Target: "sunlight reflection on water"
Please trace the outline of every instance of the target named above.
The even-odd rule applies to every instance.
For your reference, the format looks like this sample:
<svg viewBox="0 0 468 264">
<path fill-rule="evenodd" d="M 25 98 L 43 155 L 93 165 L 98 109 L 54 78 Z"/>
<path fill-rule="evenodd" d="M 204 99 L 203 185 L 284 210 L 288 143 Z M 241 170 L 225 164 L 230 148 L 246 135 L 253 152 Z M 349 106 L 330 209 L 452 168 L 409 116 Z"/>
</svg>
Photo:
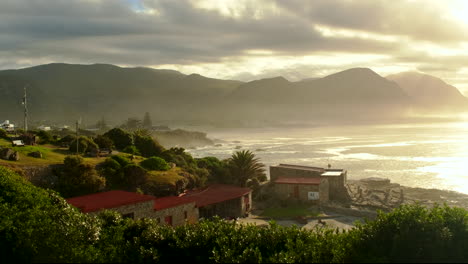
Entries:
<svg viewBox="0 0 468 264">
<path fill-rule="evenodd" d="M 358 179 L 370 177 L 384 177 L 405 186 L 454 190 L 468 194 L 468 174 L 465 169 L 468 164 L 468 123 L 452 123 L 446 124 L 363 126 L 357 126 L 278 130 L 272 130 L 259 132 L 237 129 L 235 133 L 228 131 L 207 131 L 209 137 L 225 140 L 220 146 L 211 146 L 188 150 L 195 157 L 215 156 L 221 159 L 228 158 L 239 146 L 243 149 L 249 149 L 255 153 L 266 166 L 287 163 L 326 167 L 329 162 L 335 168 L 343 168 L 348 170 L 348 178 L 353 179 Z"/>
</svg>

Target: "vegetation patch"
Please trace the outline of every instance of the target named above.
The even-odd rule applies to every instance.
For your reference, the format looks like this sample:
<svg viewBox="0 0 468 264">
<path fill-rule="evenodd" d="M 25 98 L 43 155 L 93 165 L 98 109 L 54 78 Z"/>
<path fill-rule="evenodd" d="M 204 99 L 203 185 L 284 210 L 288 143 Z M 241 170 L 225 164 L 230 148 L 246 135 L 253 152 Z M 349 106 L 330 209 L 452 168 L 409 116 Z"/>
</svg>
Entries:
<svg viewBox="0 0 468 264">
<path fill-rule="evenodd" d="M 306 217 L 314 217 L 319 215 L 319 212 L 314 210 L 310 209 L 310 206 L 302 205 L 295 205 L 293 206 L 283 207 L 267 208 L 262 212 L 261 216 L 278 219 L 285 218 Z"/>
<path fill-rule="evenodd" d="M 175 185 L 177 181 L 182 180 L 185 178 L 179 174 L 182 172 L 182 168 L 176 167 L 166 171 L 149 171 L 149 179 L 155 182 L 163 184 L 168 184 Z"/>
</svg>

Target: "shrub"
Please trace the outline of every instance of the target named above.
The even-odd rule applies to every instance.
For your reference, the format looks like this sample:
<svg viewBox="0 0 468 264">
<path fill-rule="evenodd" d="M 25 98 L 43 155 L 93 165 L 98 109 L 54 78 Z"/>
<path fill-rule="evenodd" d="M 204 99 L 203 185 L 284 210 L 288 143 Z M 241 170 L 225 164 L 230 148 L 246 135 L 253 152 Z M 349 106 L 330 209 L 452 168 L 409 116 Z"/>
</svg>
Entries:
<svg viewBox="0 0 468 264">
<path fill-rule="evenodd" d="M 110 139 L 111 139 L 114 144 L 114 145 L 118 150 L 122 150 L 126 148 L 125 147 L 133 145 L 133 139 L 131 134 L 119 128 L 115 128 L 110 130 L 103 135 Z"/>
<path fill-rule="evenodd" d="M 57 190 L 65 197 L 70 197 L 93 193 L 103 189 L 105 186 L 105 179 L 99 176 L 96 171 L 93 165 L 88 164 L 84 163 L 83 157 L 73 155 L 65 157 L 64 162 L 64 166 L 58 171 L 58 175 Z"/>
<path fill-rule="evenodd" d="M 9 139 L 8 135 L 6 131 L 2 129 L 0 129 L 0 138 L 7 139 Z"/>
<path fill-rule="evenodd" d="M 136 135 L 135 136 L 135 146 L 141 154 L 142 156 L 147 157 L 156 156 L 160 156 L 161 154 L 165 149 L 155 140 L 149 136 L 142 136 L 138 134 Z"/>
<path fill-rule="evenodd" d="M 55 142 L 53 137 L 52 136 L 49 132 L 42 130 L 40 130 L 35 133 L 39 138 L 39 144 L 48 144 L 53 143 Z"/>
<path fill-rule="evenodd" d="M 100 147 L 98 148 L 103 148 L 111 150 L 114 146 L 113 145 L 113 141 L 109 138 L 107 136 L 99 135 L 94 139 L 94 142 Z"/>
<path fill-rule="evenodd" d="M 163 159 L 159 157 L 151 157 L 145 160 L 140 163 L 142 167 L 148 170 L 166 171 L 170 169 L 170 167 L 168 163 Z"/>
<path fill-rule="evenodd" d="M 123 149 L 122 152 L 134 155 L 140 155 L 140 153 L 138 149 L 133 145 L 129 146 L 128 146 Z"/>
<path fill-rule="evenodd" d="M 80 153 L 97 152 L 99 148 L 97 144 L 91 139 L 87 137 L 81 135 L 78 139 L 78 152 Z M 75 153 L 77 152 L 77 142 L 76 138 L 70 143 L 69 147 L 69 151 Z"/>
</svg>

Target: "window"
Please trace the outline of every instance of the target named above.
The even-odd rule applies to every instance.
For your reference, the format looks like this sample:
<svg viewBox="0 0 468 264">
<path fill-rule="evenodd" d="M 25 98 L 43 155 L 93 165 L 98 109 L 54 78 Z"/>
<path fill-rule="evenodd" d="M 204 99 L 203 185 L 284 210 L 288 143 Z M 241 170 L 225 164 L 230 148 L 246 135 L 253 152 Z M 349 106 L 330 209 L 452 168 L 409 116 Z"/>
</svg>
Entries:
<svg viewBox="0 0 468 264">
<path fill-rule="evenodd" d="M 125 218 L 129 218 L 134 219 L 134 213 L 126 213 L 128 214 L 123 214 L 122 217 Z"/>
<path fill-rule="evenodd" d="M 294 188 L 294 192 L 293 197 L 295 198 L 299 198 L 299 186 L 295 185 Z"/>
<path fill-rule="evenodd" d="M 165 219 L 165 223 L 171 226 L 172 226 L 172 216 L 166 216 Z"/>
<path fill-rule="evenodd" d="M 187 211 L 184 211 L 184 219 L 187 219 L 188 218 L 188 214 Z"/>
</svg>

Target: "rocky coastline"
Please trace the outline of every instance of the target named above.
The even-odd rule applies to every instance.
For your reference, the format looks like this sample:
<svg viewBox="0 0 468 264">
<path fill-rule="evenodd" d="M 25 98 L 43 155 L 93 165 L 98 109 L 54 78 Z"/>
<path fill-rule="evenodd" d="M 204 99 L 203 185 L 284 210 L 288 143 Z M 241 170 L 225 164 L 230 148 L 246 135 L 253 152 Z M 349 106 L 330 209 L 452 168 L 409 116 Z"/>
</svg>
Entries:
<svg viewBox="0 0 468 264">
<path fill-rule="evenodd" d="M 405 186 L 395 183 L 391 183 L 390 180 L 382 178 L 369 178 L 360 180 L 349 180 L 347 183 L 348 192 L 351 198 L 350 206 L 359 209 L 376 210 L 389 211 L 403 204 L 412 204 L 417 203 L 431 207 L 435 204 L 453 206 L 468 209 L 468 195 L 452 191 L 435 189 L 414 188 Z"/>
</svg>

